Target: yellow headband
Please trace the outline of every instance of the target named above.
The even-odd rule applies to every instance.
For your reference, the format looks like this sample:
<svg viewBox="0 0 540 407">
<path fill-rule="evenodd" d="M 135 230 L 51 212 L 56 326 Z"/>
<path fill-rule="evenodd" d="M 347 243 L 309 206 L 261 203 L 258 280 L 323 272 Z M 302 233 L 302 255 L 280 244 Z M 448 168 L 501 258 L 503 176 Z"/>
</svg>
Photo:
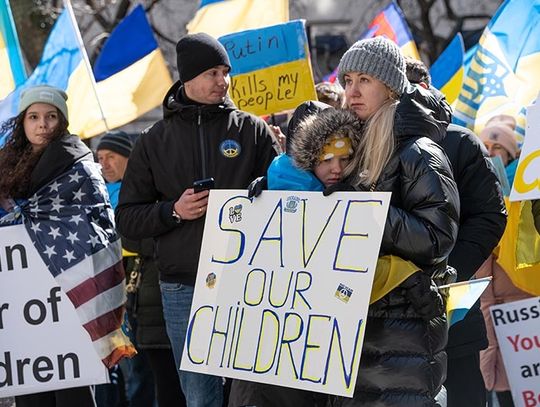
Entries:
<svg viewBox="0 0 540 407">
<path fill-rule="evenodd" d="M 330 159 L 336 156 L 345 156 L 349 155 L 353 153 L 351 141 L 349 137 L 336 136 L 332 136 L 328 142 L 323 146 L 322 153 L 319 158 L 321 162 L 322 161 Z"/>
</svg>

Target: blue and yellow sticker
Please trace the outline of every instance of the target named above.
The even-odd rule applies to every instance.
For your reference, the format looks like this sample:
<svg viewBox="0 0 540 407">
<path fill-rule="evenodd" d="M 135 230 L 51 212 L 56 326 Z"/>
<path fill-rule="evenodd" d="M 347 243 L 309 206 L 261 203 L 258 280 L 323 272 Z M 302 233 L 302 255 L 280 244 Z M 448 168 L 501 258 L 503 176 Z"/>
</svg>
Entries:
<svg viewBox="0 0 540 407">
<path fill-rule="evenodd" d="M 335 297 L 345 303 L 348 303 L 353 292 L 353 289 L 352 289 L 341 283 L 340 283 L 335 293 Z"/>
</svg>

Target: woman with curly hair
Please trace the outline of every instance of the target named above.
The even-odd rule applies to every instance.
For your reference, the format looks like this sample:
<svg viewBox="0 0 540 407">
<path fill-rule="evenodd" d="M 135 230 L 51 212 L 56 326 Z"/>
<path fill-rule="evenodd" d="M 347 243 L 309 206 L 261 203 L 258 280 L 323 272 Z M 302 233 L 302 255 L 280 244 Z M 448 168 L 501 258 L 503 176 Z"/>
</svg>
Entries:
<svg viewBox="0 0 540 407">
<path fill-rule="evenodd" d="M 91 152 L 78 137 L 68 133 L 67 104 L 67 94 L 59 89 L 45 85 L 29 87 L 22 93 L 17 116 L 10 119 L 1 126 L 0 134 L 9 134 L 9 139 L 0 150 L 0 225 L 32 222 L 32 215 L 29 210 L 29 199 L 49 184 L 64 174 L 76 164 L 85 161 L 93 162 L 93 157 Z M 84 386 L 53 391 L 15 396 L 17 407 L 66 407 L 76 405 L 80 407 L 95 407 L 93 392 L 89 386 Z M 105 203 L 105 196 L 96 198 Z M 49 213 L 38 215 L 48 217 Z"/>
<path fill-rule="evenodd" d="M 63 91 L 47 86 L 40 86 L 27 89 L 22 95 L 18 115 L 4 122 L 0 130 L 0 134 L 12 134 L 0 153 L 0 197 L 4 206 L 10 198 L 21 199 L 27 197 L 32 187 L 32 174 L 35 167 L 48 144 L 53 141 L 67 135 L 68 122 L 66 117 L 67 113 L 66 95 Z M 53 97 L 47 103 L 40 103 L 40 92 L 45 92 Z"/>
</svg>

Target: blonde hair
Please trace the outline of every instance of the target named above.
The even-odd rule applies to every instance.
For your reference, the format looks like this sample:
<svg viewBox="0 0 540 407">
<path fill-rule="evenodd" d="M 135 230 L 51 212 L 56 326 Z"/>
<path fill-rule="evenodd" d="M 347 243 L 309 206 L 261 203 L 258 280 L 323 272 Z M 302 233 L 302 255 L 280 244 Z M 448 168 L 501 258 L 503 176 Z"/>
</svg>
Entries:
<svg viewBox="0 0 540 407">
<path fill-rule="evenodd" d="M 365 187 L 370 187 L 376 183 L 385 167 L 388 163 L 395 149 L 395 142 L 393 130 L 394 124 L 394 118 L 398 102 L 396 93 L 391 92 L 390 96 L 383 104 L 365 123 L 363 134 L 357 145 L 353 146 L 355 153 L 352 159 L 344 171 L 345 176 L 351 176 L 351 181 L 354 186 L 362 185 Z"/>
</svg>

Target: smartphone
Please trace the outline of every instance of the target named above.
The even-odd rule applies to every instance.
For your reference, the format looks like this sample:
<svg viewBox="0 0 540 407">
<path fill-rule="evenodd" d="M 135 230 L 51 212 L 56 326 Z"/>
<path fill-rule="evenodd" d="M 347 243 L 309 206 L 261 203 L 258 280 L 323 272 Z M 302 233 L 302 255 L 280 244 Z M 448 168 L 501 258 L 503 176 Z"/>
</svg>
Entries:
<svg viewBox="0 0 540 407">
<path fill-rule="evenodd" d="M 197 180 L 193 182 L 193 188 L 195 193 L 196 193 L 214 188 L 214 178 L 206 178 L 208 179 Z"/>
</svg>

